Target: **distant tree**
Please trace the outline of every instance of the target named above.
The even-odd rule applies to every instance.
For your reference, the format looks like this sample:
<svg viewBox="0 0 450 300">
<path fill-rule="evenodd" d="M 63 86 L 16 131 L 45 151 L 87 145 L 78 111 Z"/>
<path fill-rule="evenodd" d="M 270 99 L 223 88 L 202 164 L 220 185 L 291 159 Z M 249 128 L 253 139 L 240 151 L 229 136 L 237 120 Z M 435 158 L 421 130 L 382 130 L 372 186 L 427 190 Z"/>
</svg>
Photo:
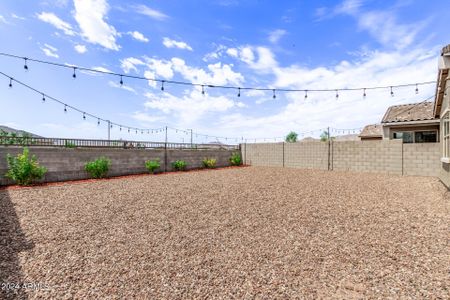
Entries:
<svg viewBox="0 0 450 300">
<path fill-rule="evenodd" d="M 320 140 L 323 141 L 328 141 L 329 138 L 328 133 L 327 131 L 323 131 L 321 135 L 320 136 Z"/>
<path fill-rule="evenodd" d="M 292 131 L 290 132 L 289 132 L 285 139 L 286 142 L 292 143 L 297 141 L 298 135 L 296 132 Z"/>
</svg>

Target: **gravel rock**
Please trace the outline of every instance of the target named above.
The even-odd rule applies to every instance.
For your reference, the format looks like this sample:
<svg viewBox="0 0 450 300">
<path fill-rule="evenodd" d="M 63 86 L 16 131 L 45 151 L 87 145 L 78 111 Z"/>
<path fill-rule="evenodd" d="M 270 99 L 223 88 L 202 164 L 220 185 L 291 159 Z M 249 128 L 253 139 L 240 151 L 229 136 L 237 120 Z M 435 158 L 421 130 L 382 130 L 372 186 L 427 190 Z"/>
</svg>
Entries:
<svg viewBox="0 0 450 300">
<path fill-rule="evenodd" d="M 55 299 L 90 298 L 126 299 L 135 298 L 164 299 L 222 298 L 226 299 L 321 298 L 450 298 L 450 195 L 436 178 L 389 176 L 385 175 L 275 168 L 251 167 L 115 179 L 55 186 L 0 190 L 0 280 L 3 298 Z"/>
</svg>

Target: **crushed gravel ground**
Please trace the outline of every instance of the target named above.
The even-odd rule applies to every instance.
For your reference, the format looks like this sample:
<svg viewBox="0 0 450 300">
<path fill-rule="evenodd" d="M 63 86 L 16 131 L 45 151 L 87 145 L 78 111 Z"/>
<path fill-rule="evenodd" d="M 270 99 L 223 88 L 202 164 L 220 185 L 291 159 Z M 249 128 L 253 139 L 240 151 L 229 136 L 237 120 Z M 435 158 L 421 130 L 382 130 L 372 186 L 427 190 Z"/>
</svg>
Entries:
<svg viewBox="0 0 450 300">
<path fill-rule="evenodd" d="M 394 176 L 292 169 L 248 167 L 244 168 L 116 179 L 76 184 L 0 191 L 0 281 L 2 298 L 121 299 L 235 298 L 239 299 L 306 298 L 450 298 L 450 195 L 436 178 Z"/>
</svg>

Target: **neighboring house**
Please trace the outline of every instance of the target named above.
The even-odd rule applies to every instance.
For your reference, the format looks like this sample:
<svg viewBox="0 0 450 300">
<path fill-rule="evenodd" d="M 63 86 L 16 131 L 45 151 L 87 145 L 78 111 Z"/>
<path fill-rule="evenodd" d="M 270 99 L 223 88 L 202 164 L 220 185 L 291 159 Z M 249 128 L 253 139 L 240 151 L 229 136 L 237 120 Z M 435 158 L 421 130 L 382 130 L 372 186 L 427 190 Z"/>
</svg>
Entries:
<svg viewBox="0 0 450 300">
<path fill-rule="evenodd" d="M 433 102 L 422 102 L 418 103 L 390 106 L 384 116 L 381 122 L 383 129 L 383 137 L 386 139 L 402 139 L 404 143 L 414 143 L 437 142 L 439 141 L 439 118 L 434 116 L 433 109 Z"/>
<path fill-rule="evenodd" d="M 362 141 L 376 140 L 380 140 L 383 139 L 383 132 L 382 125 L 380 124 L 372 124 L 370 125 L 366 125 L 361 132 L 359 136 Z"/>
</svg>

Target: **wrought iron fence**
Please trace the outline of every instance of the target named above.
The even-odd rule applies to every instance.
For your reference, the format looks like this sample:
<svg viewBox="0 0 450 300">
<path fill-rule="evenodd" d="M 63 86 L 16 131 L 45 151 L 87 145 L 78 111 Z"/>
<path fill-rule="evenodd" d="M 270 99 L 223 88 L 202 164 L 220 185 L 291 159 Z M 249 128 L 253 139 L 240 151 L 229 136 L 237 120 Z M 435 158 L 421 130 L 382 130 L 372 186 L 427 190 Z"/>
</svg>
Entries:
<svg viewBox="0 0 450 300">
<path fill-rule="evenodd" d="M 23 137 L 5 136 L 0 136 L 0 146 L 34 146 L 51 147 L 74 148 L 110 148 L 133 149 L 166 149 L 212 149 L 235 150 L 239 149 L 239 145 L 213 144 L 202 144 L 180 143 L 151 142 L 143 141 L 113 140 L 78 139 L 64 138 Z"/>
</svg>

